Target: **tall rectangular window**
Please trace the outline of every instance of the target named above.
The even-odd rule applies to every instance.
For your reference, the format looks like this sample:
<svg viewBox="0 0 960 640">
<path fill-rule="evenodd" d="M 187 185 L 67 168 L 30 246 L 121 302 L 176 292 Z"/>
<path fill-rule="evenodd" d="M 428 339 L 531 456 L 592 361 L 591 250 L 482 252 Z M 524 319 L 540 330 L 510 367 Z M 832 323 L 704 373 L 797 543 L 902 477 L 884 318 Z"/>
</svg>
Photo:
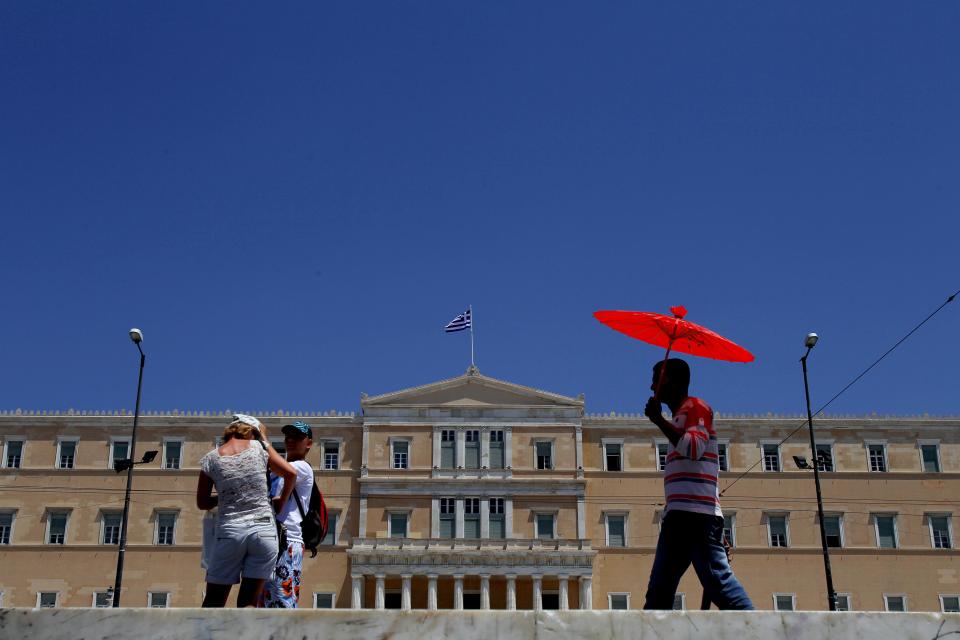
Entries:
<svg viewBox="0 0 960 640">
<path fill-rule="evenodd" d="M 719 471 L 724 472 L 729 471 L 728 450 L 728 444 L 724 443 L 718 443 L 718 467 Z"/>
<path fill-rule="evenodd" d="M 439 537 L 442 539 L 451 539 L 455 538 L 456 502 L 455 498 L 440 498 L 439 521 Z"/>
<path fill-rule="evenodd" d="M 468 469 L 478 469 L 480 466 L 480 434 L 479 430 L 466 430 L 464 433 L 465 442 L 464 447 L 464 467 Z"/>
<path fill-rule="evenodd" d="M 834 469 L 832 445 L 828 444 L 816 444 L 816 460 L 819 472 L 833 472 Z"/>
<path fill-rule="evenodd" d="M 445 469 L 454 469 L 456 465 L 456 434 L 455 430 L 441 430 L 441 453 L 440 468 Z"/>
<path fill-rule="evenodd" d="M 553 514 L 536 514 L 536 537 L 540 539 L 555 539 L 554 523 L 555 515 Z"/>
<path fill-rule="evenodd" d="M 887 464 L 885 452 L 885 445 L 881 444 L 868 444 L 869 467 L 871 472 L 887 472 Z"/>
<path fill-rule="evenodd" d="M 907 611 L 906 604 L 906 597 L 902 595 L 884 595 L 886 611 L 891 612 L 903 612 Z"/>
<path fill-rule="evenodd" d="M 464 533 L 463 537 L 469 539 L 477 539 L 481 537 L 480 508 L 480 498 L 464 498 Z"/>
<path fill-rule="evenodd" d="M 276 439 L 270 440 L 270 444 L 274 449 L 280 456 L 285 456 L 286 452 L 284 439 Z"/>
<path fill-rule="evenodd" d="M 938 447 L 936 444 L 924 444 L 920 445 L 922 464 L 922 470 L 927 473 L 938 473 L 941 471 Z"/>
<path fill-rule="evenodd" d="M 326 535 L 321 542 L 321 545 L 328 546 L 333 546 L 337 544 L 337 525 L 339 516 L 339 512 L 328 512 L 328 530 Z"/>
<path fill-rule="evenodd" d="M 768 515 L 767 518 L 769 541 L 770 547 L 787 547 L 789 543 L 788 537 L 787 516 L 783 515 Z"/>
<path fill-rule="evenodd" d="M 505 469 L 504 430 L 491 430 L 489 434 L 490 438 L 489 451 L 489 461 L 491 469 Z"/>
<path fill-rule="evenodd" d="M 668 443 L 657 443 L 657 470 L 665 470 L 666 466 L 667 459 L 668 453 Z"/>
<path fill-rule="evenodd" d="M 897 548 L 896 519 L 895 515 L 882 515 L 878 514 L 874 516 L 878 548 Z"/>
<path fill-rule="evenodd" d="M 177 516 L 177 512 L 157 512 L 156 519 L 156 545 L 175 545 L 174 539 Z"/>
<path fill-rule="evenodd" d="M 176 440 L 171 440 L 164 442 L 164 469 L 171 469 L 175 470 L 181 468 L 182 441 Z"/>
<path fill-rule="evenodd" d="M 672 610 L 685 610 L 685 593 L 675 593 L 673 605 Z"/>
<path fill-rule="evenodd" d="M 552 453 L 553 443 L 549 441 L 540 441 L 535 442 L 536 462 L 536 468 L 540 470 L 548 470 L 553 469 Z"/>
<path fill-rule="evenodd" d="M 504 498 L 489 498 L 489 537 L 492 539 L 504 539 L 506 536 L 505 521 Z"/>
<path fill-rule="evenodd" d="M 340 441 L 323 441 L 323 468 L 326 470 L 338 470 L 340 467 Z"/>
<path fill-rule="evenodd" d="M 607 546 L 612 547 L 625 547 L 626 537 L 625 526 L 626 516 L 618 514 L 609 514 L 606 516 L 607 534 Z"/>
<path fill-rule="evenodd" d="M 151 608 L 169 608 L 169 592 L 150 592 L 148 595 L 148 606 Z"/>
<path fill-rule="evenodd" d="M 952 545 L 949 516 L 943 515 L 930 515 L 928 517 L 930 526 L 932 543 L 934 548 L 941 549 L 951 549 Z"/>
<path fill-rule="evenodd" d="M 65 544 L 65 536 L 69 514 L 66 512 L 48 512 L 47 535 L 47 544 Z"/>
<path fill-rule="evenodd" d="M 393 469 L 407 469 L 409 464 L 409 442 L 405 440 L 396 440 L 392 442 L 393 458 Z"/>
<path fill-rule="evenodd" d="M 57 468 L 64 469 L 74 469 L 77 446 L 77 441 L 73 440 L 59 440 L 58 446 Z"/>
<path fill-rule="evenodd" d="M 843 545 L 841 519 L 841 515 L 824 515 L 824 528 L 826 536 L 826 542 L 828 547 L 835 548 L 841 548 Z"/>
<path fill-rule="evenodd" d="M 0 512 L 0 545 L 9 545 L 11 542 L 14 514 L 13 512 Z"/>
<path fill-rule="evenodd" d="M 781 470 L 780 459 L 779 445 L 775 443 L 771 444 L 762 444 L 763 462 L 763 468 L 765 472 L 778 472 Z"/>
<path fill-rule="evenodd" d="M 390 537 L 395 538 L 404 538 L 408 537 L 407 533 L 408 517 L 408 513 L 390 513 Z"/>
<path fill-rule="evenodd" d="M 130 458 L 130 444 L 128 440 L 115 440 L 111 442 L 110 461 L 110 468 L 114 468 L 114 466 L 118 461 L 122 461 Z"/>
<path fill-rule="evenodd" d="M 604 443 L 606 471 L 622 471 L 622 456 L 623 445 L 620 443 Z"/>
<path fill-rule="evenodd" d="M 119 545 L 121 529 L 121 513 L 102 513 L 102 521 L 101 544 L 108 545 Z"/>
<path fill-rule="evenodd" d="M 735 547 L 735 514 L 726 514 L 723 516 L 724 522 L 723 534 L 725 542 L 731 547 Z"/>
<path fill-rule="evenodd" d="M 5 447 L 4 466 L 8 468 L 20 468 L 22 464 L 22 459 L 24 444 L 24 440 L 14 440 L 8 439 L 5 443 Z"/>
</svg>

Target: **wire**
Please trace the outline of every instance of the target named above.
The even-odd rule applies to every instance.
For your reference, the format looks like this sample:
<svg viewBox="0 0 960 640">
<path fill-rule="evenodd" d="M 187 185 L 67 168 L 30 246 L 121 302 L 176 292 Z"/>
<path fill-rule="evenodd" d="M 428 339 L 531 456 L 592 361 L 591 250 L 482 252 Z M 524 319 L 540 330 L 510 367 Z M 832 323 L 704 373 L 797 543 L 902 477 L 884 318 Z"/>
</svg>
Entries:
<svg viewBox="0 0 960 640">
<path fill-rule="evenodd" d="M 858 375 L 832 397 L 812 415 L 817 416 L 848 390 L 891 353 L 925 324 L 936 315 L 948 304 L 954 300 L 960 293 L 960 289 L 947 298 L 944 302 L 912 329 Z M 762 462 L 764 457 L 761 458 L 718 493 L 722 498 L 726 491 Z M 778 447 L 788 440 L 806 425 L 808 421 L 805 421 L 792 431 L 782 440 L 778 443 Z"/>
</svg>

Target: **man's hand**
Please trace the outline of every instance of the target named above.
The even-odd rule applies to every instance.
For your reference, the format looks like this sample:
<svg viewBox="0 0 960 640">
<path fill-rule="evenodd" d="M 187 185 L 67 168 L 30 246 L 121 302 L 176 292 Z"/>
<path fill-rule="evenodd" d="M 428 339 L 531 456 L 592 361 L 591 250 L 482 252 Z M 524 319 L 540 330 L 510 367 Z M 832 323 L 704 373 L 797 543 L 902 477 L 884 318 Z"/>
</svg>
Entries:
<svg viewBox="0 0 960 640">
<path fill-rule="evenodd" d="M 654 397 L 650 397 L 646 403 L 645 414 L 653 423 L 658 425 L 663 419 L 661 402 Z"/>
</svg>

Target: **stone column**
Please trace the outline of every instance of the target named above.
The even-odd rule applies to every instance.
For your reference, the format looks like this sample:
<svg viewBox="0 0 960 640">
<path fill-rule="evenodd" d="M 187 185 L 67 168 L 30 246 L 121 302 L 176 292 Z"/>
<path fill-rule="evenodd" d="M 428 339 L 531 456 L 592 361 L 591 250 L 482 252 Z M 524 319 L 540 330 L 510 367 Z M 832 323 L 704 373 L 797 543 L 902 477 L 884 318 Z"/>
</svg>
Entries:
<svg viewBox="0 0 960 640">
<path fill-rule="evenodd" d="M 507 582 L 506 584 L 507 588 L 506 595 L 506 610 L 516 610 L 516 574 L 507 574 L 506 577 Z"/>
<path fill-rule="evenodd" d="M 532 575 L 533 585 L 533 605 L 534 611 L 542 611 L 542 575 Z"/>
<path fill-rule="evenodd" d="M 437 610 L 438 606 L 437 601 L 437 588 L 438 574 L 428 574 L 427 608 L 427 609 L 432 611 Z"/>
<path fill-rule="evenodd" d="M 504 500 L 504 509 L 505 531 L 505 538 L 509 539 L 513 538 L 513 510 L 512 497 L 507 496 Z"/>
<path fill-rule="evenodd" d="M 586 537 L 586 513 L 585 496 L 578 496 L 577 501 L 577 535 L 579 540 L 584 540 Z"/>
<path fill-rule="evenodd" d="M 362 574 L 351 574 L 352 582 L 352 594 L 351 605 L 352 609 L 362 609 L 362 597 L 364 578 Z"/>
<path fill-rule="evenodd" d="M 375 600 L 375 609 L 382 610 L 385 608 L 385 574 L 375 574 L 376 583 Z"/>
<path fill-rule="evenodd" d="M 508 469 L 512 468 L 512 430 L 509 426 L 504 429 L 504 466 Z"/>
<path fill-rule="evenodd" d="M 441 456 L 441 431 L 443 430 L 438 427 L 434 427 L 433 434 L 432 449 L 432 467 L 437 468 L 440 466 Z"/>
<path fill-rule="evenodd" d="M 481 427 L 480 432 L 480 464 L 481 468 L 489 469 L 490 465 L 489 447 L 490 441 L 490 431 L 489 427 Z"/>
<path fill-rule="evenodd" d="M 481 581 L 481 609 L 488 610 L 491 608 L 490 603 L 490 575 L 486 574 L 482 574 L 480 577 Z"/>
<path fill-rule="evenodd" d="M 460 467 L 461 469 L 465 467 L 465 432 L 463 428 L 456 428 L 455 441 L 455 467 Z M 460 475 L 459 471 L 456 475 Z"/>
<path fill-rule="evenodd" d="M 431 502 L 431 538 L 435 539 L 439 539 L 439 506 L 440 498 L 434 497 Z"/>
<path fill-rule="evenodd" d="M 359 507 L 359 516 L 358 537 L 362 538 L 366 538 L 367 512 L 367 500 L 366 496 L 361 496 Z"/>
<path fill-rule="evenodd" d="M 454 610 L 463 610 L 463 590 L 464 574 L 454 574 Z"/>
<path fill-rule="evenodd" d="M 559 610 L 569 610 L 568 580 L 568 575 L 558 575 L 559 591 Z"/>
<path fill-rule="evenodd" d="M 454 537 L 461 540 L 464 536 L 464 499 L 461 495 L 455 498 L 455 526 Z"/>
<path fill-rule="evenodd" d="M 490 536 L 489 531 L 489 498 L 485 496 L 480 498 L 480 512 L 481 524 L 480 537 L 487 540 Z"/>
<path fill-rule="evenodd" d="M 411 610 L 411 586 L 412 574 L 401 574 L 402 582 L 402 601 L 401 606 L 402 610 Z"/>
<path fill-rule="evenodd" d="M 592 610 L 592 576 L 580 576 L 580 606 L 581 610 Z"/>
</svg>

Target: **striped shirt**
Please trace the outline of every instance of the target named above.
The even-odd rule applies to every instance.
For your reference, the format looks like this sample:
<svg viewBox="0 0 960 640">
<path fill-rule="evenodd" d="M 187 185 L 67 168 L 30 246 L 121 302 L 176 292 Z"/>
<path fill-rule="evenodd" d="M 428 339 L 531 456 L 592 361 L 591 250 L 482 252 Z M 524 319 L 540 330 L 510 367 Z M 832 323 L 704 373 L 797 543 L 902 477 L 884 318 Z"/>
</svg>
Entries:
<svg viewBox="0 0 960 640">
<path fill-rule="evenodd" d="M 669 445 L 664 472 L 664 484 L 666 503 L 664 514 L 674 509 L 722 516 L 718 491 L 718 442 L 712 423 L 713 411 L 704 401 L 694 397 L 687 397 L 673 416 L 672 425 L 681 436 L 676 445 Z"/>
</svg>

